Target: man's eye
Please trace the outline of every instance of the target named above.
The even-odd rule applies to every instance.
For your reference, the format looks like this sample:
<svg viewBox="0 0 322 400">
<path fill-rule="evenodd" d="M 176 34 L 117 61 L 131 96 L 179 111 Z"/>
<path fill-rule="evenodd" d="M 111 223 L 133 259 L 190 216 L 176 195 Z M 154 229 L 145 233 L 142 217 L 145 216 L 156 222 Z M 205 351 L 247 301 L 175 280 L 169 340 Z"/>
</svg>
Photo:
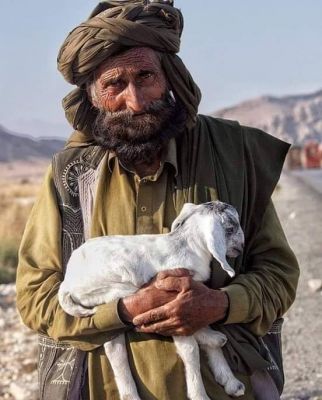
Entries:
<svg viewBox="0 0 322 400">
<path fill-rule="evenodd" d="M 117 88 L 121 86 L 122 85 L 122 81 L 118 80 L 114 81 L 111 81 L 106 83 L 104 86 L 106 89 L 111 88 Z"/>
<path fill-rule="evenodd" d="M 111 95 L 115 95 L 124 89 L 124 82 L 121 80 L 112 80 L 114 81 L 109 81 L 105 82 L 102 86 L 103 91 L 107 94 Z"/>
<path fill-rule="evenodd" d="M 145 72 L 141 72 L 138 76 L 138 83 L 144 84 L 146 83 L 150 83 L 154 78 L 155 74 L 153 72 L 149 71 L 143 71 Z"/>
<path fill-rule="evenodd" d="M 141 75 L 141 77 L 145 79 L 147 79 L 151 77 L 152 77 L 153 74 L 151 72 L 147 72 Z"/>
</svg>

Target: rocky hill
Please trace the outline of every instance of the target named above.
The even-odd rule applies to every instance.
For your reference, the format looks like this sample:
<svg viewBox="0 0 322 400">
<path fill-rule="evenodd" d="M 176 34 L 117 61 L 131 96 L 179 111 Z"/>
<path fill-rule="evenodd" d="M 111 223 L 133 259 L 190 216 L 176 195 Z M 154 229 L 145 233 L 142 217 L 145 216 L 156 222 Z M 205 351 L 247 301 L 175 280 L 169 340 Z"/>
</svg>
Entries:
<svg viewBox="0 0 322 400">
<path fill-rule="evenodd" d="M 26 136 L 22 136 L 12 133 L 0 125 L 0 162 L 9 162 L 34 159 L 47 158 L 51 157 L 53 153 L 64 147 L 64 141 L 57 139 L 34 139 Z"/>
<path fill-rule="evenodd" d="M 312 139 L 322 142 L 322 90 L 311 94 L 287 96 L 280 97 L 264 96 L 246 101 L 231 107 L 216 111 L 212 115 L 218 117 L 236 120 L 245 125 L 254 126 L 270 133 L 275 136 L 294 144 L 302 144 L 306 141 Z"/>
</svg>

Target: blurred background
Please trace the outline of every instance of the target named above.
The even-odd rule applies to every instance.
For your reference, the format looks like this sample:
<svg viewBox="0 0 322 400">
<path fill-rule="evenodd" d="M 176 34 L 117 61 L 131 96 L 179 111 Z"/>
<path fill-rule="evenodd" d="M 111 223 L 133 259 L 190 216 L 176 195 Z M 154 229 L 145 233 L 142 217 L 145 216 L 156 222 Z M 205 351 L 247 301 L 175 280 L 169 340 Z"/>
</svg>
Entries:
<svg viewBox="0 0 322 400">
<path fill-rule="evenodd" d="M 287 381 L 284 399 L 322 399 L 322 345 L 320 336 L 322 331 L 321 297 L 322 283 L 322 201 L 322 40 L 322 1 L 274 0 L 265 3 L 252 0 L 221 2 L 214 0 L 175 0 L 185 17 L 185 26 L 180 54 L 202 91 L 203 96 L 199 112 L 222 118 L 235 119 L 244 124 L 258 127 L 292 144 L 283 175 L 273 197 L 288 238 L 300 261 L 302 272 L 297 301 L 286 317 L 283 341 Z M 0 321 L 1 334 L 0 349 L 6 355 L 0 359 L 0 399 L 37 399 L 36 352 L 34 335 L 23 329 L 14 308 L 15 294 L 14 284 L 18 248 L 26 219 L 35 200 L 43 176 L 52 154 L 63 146 L 72 129 L 65 120 L 61 100 L 72 89 L 57 72 L 56 59 L 59 48 L 69 31 L 88 16 L 98 2 L 90 0 L 57 0 L 53 2 L 12 0 L 0 3 L 1 22 L 0 27 L 0 92 L 1 96 L 0 123 Z M 22 354 L 22 348 L 29 354 Z"/>
</svg>

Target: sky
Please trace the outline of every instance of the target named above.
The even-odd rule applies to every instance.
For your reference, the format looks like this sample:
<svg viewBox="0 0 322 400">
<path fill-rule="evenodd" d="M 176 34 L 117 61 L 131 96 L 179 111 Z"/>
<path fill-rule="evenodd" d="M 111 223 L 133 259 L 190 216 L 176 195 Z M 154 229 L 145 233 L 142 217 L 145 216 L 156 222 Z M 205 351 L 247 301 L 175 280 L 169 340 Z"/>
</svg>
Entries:
<svg viewBox="0 0 322 400">
<path fill-rule="evenodd" d="M 180 54 L 202 91 L 203 96 L 199 112 L 208 113 L 262 95 L 281 95 L 309 93 L 322 89 L 322 0 L 271 0 L 266 2 L 255 0 L 231 1 L 207 0 L 175 0 L 175 5 L 181 9 L 186 19 Z M 85 20 L 98 1 L 88 0 L 9 0 L 0 0 L 0 59 L 0 124 L 13 131 L 37 137 L 67 137 L 72 130 L 65 119 L 61 103 L 62 98 L 73 88 L 63 80 L 56 67 L 57 53 L 68 32 L 79 23 Z"/>
</svg>

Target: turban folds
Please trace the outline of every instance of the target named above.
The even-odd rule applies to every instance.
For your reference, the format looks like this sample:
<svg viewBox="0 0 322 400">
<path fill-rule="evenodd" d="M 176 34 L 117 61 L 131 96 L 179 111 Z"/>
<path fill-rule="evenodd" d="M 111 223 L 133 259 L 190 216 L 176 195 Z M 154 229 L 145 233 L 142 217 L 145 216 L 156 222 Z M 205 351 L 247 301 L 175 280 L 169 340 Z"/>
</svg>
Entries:
<svg viewBox="0 0 322 400">
<path fill-rule="evenodd" d="M 126 1 L 111 1 L 100 2 L 87 20 L 70 32 L 60 50 L 58 57 L 58 69 L 69 83 L 79 86 L 63 99 L 63 104 L 67 119 L 75 129 L 84 133 L 89 140 L 91 134 L 91 130 L 97 111 L 91 104 L 87 96 L 86 83 L 92 80 L 93 74 L 100 64 L 110 57 L 133 47 L 149 47 L 161 53 L 161 63 L 171 89 L 177 99 L 181 101 L 186 108 L 188 113 L 187 127 L 193 126 L 196 118 L 197 111 L 201 96 L 200 91 L 181 59 L 176 55 L 180 48 L 180 39 L 183 27 L 183 18 L 181 12 L 174 7 L 163 3 L 153 3 L 145 5 L 143 1 L 130 0 Z"/>
</svg>

